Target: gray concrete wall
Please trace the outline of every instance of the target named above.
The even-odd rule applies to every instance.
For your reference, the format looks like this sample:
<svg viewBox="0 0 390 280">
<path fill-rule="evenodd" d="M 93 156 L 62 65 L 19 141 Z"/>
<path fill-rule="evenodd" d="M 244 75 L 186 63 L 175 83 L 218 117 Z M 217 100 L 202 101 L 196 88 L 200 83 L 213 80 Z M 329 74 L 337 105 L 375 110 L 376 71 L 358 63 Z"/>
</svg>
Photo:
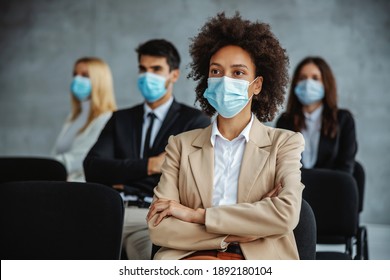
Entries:
<svg viewBox="0 0 390 280">
<path fill-rule="evenodd" d="M 182 78 L 175 88 L 175 95 L 179 101 L 192 105 L 194 101 L 194 83 L 186 79 L 190 59 L 188 53 L 189 38 L 195 35 L 206 19 L 221 11 L 231 15 L 237 10 L 247 19 L 268 22 L 290 56 L 291 72 L 299 60 L 308 55 L 321 55 L 331 64 L 337 78 L 340 106 L 349 108 L 356 118 L 359 149 L 357 157 L 365 166 L 367 174 L 367 189 L 362 222 L 390 224 L 390 193 L 388 185 L 390 181 L 390 116 L 388 112 L 390 105 L 390 18 L 390 1 L 329 0 L 325 1 L 297 0 L 286 1 L 252 0 L 231 1 L 153 0 L 136 1 L 124 0 L 30 0 L 0 0 L 0 155 L 48 155 L 63 122 L 70 109 L 69 92 L 73 63 L 79 57 L 89 55 L 101 57 L 109 63 L 113 71 L 117 101 L 120 109 L 142 101 L 136 87 L 137 63 L 134 50 L 139 43 L 152 38 L 165 38 L 175 43 L 182 55 Z"/>
</svg>

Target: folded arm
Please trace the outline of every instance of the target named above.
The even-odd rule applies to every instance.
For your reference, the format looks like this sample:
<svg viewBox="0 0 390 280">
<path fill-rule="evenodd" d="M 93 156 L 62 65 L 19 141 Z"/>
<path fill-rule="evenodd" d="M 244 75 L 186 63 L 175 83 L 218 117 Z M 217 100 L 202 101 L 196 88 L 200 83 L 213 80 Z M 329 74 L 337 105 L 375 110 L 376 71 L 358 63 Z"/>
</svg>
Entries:
<svg viewBox="0 0 390 280">
<path fill-rule="evenodd" d="M 216 207 L 205 209 L 194 209 L 184 206 L 180 202 L 178 183 L 180 160 L 180 145 L 171 138 L 167 147 L 167 159 L 163 166 L 163 174 L 159 184 L 155 191 L 155 203 L 148 214 L 150 232 L 152 241 L 156 244 L 167 247 L 186 250 L 216 249 L 221 248 L 221 241 L 232 242 L 236 241 L 242 242 L 244 237 L 249 241 L 268 236 L 284 235 L 292 230 L 298 223 L 301 200 L 301 194 L 303 187 L 300 181 L 300 157 L 303 147 L 303 137 L 299 134 L 294 134 L 283 143 L 279 150 L 276 162 L 276 175 L 275 182 L 280 182 L 269 193 L 265 194 L 261 200 L 253 203 L 241 203 L 233 205 Z M 190 244 L 182 241 L 191 238 L 199 241 L 195 244 Z"/>
<path fill-rule="evenodd" d="M 304 141 L 301 133 L 294 133 L 280 143 L 277 151 L 275 171 L 275 182 L 281 183 L 282 187 L 276 196 L 266 196 L 258 201 L 251 203 L 241 203 L 233 205 L 210 208 L 206 210 L 206 227 L 208 232 L 238 235 L 258 235 L 259 237 L 276 236 L 282 236 L 292 231 L 298 225 L 301 204 L 302 192 L 304 187 L 301 183 L 300 163 L 301 155 L 304 145 Z"/>
</svg>

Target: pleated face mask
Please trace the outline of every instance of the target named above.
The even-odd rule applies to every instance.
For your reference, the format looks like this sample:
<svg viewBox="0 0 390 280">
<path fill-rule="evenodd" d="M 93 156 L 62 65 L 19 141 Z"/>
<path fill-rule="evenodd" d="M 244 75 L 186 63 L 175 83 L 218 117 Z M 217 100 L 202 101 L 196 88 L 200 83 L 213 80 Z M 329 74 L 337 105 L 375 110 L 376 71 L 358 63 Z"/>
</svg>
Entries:
<svg viewBox="0 0 390 280">
<path fill-rule="evenodd" d="M 138 80 L 138 87 L 142 95 L 145 99 L 146 101 L 151 103 L 156 101 L 163 97 L 167 91 L 167 88 L 165 87 L 166 81 L 167 80 L 165 77 L 152 73 L 147 72 L 139 75 Z"/>
<path fill-rule="evenodd" d="M 295 94 L 299 100 L 303 105 L 309 105 L 318 101 L 322 100 L 324 97 L 324 88 L 322 84 L 318 81 L 311 79 L 307 79 L 299 82 L 296 86 L 294 90 Z"/>
<path fill-rule="evenodd" d="M 92 84 L 89 78 L 78 75 L 74 77 L 70 87 L 72 93 L 79 101 L 83 101 L 89 98 L 90 95 L 92 90 Z"/>
<path fill-rule="evenodd" d="M 248 104 L 253 95 L 253 93 L 249 99 L 248 96 L 248 88 L 257 78 L 250 83 L 246 80 L 230 78 L 226 76 L 221 77 L 213 78 L 208 78 L 208 87 L 205 91 L 203 95 L 208 101 L 210 105 L 214 107 L 218 114 L 225 118 L 231 118 L 235 116 L 242 111 L 244 107 Z"/>
</svg>

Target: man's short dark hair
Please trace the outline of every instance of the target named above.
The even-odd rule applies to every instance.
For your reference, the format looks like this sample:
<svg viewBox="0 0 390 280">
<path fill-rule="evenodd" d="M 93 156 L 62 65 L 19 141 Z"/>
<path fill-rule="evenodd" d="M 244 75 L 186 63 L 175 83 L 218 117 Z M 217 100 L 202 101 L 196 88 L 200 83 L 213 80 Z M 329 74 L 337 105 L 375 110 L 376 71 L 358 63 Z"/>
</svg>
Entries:
<svg viewBox="0 0 390 280">
<path fill-rule="evenodd" d="M 165 57 L 169 66 L 171 71 L 179 68 L 180 64 L 180 56 L 177 50 L 174 45 L 170 42 L 166 40 L 162 39 L 153 39 L 139 45 L 136 51 L 138 54 L 138 61 L 140 61 L 141 55 L 147 55 L 159 57 Z"/>
</svg>

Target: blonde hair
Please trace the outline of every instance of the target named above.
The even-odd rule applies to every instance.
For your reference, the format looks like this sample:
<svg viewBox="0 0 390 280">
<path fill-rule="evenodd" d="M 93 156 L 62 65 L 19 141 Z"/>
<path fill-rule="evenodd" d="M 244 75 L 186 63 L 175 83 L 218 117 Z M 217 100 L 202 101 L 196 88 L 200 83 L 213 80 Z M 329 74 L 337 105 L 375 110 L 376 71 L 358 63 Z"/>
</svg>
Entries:
<svg viewBox="0 0 390 280">
<path fill-rule="evenodd" d="M 92 88 L 90 99 L 91 104 L 89 116 L 85 125 L 80 129 L 79 133 L 85 130 L 91 122 L 103 113 L 115 111 L 117 109 L 115 100 L 112 75 L 110 68 L 104 61 L 98 58 L 92 57 L 86 57 L 78 59 L 75 63 L 74 66 L 75 68 L 78 63 L 83 63 L 87 64 L 89 79 L 91 80 Z M 72 111 L 70 120 L 73 121 L 81 112 L 81 103 L 71 93 L 71 99 Z"/>
</svg>

